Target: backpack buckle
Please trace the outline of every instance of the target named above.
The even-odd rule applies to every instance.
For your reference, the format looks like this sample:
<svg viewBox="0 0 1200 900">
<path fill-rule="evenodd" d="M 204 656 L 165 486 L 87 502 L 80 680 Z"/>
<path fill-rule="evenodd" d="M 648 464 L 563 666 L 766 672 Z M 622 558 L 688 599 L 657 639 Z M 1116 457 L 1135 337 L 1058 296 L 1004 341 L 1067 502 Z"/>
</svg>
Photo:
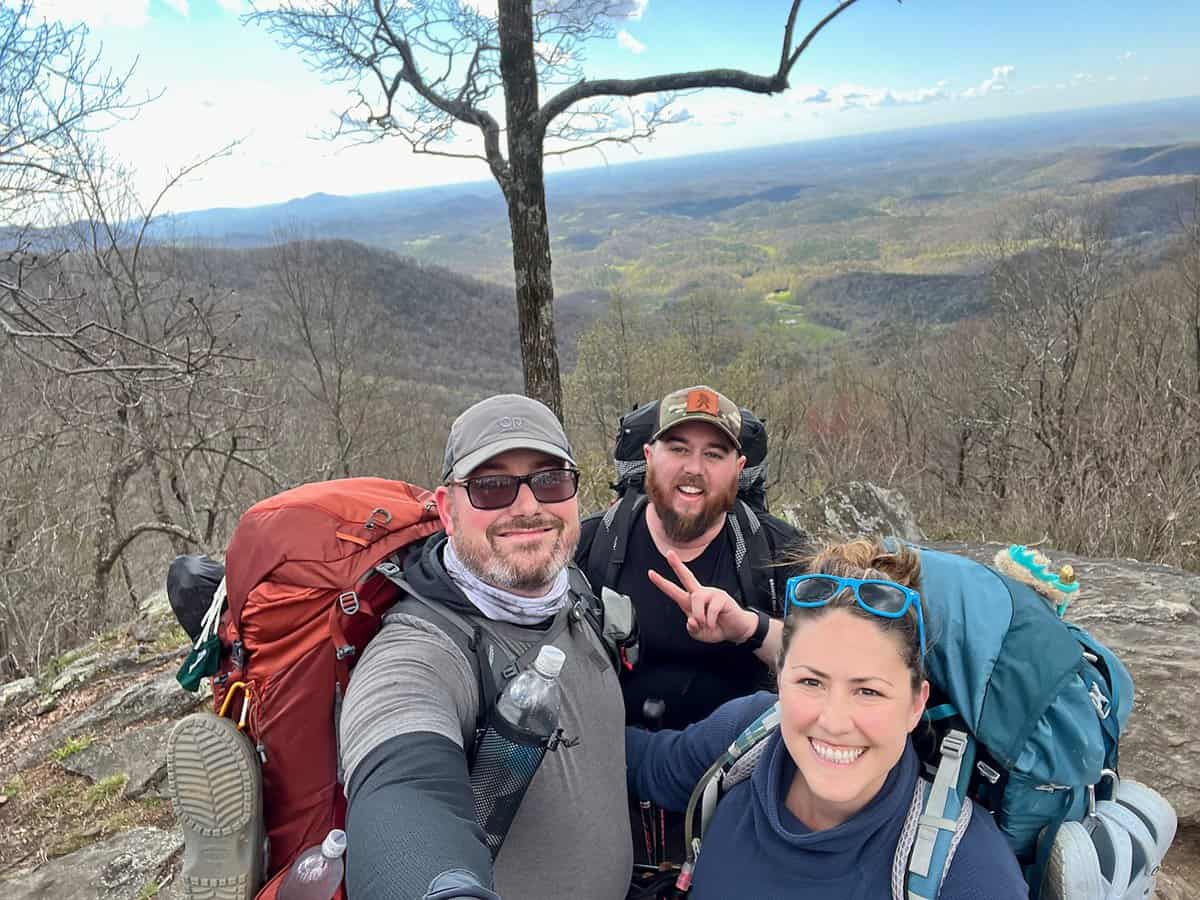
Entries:
<svg viewBox="0 0 1200 900">
<path fill-rule="evenodd" d="M 344 645 L 336 648 L 335 653 L 336 660 L 340 661 L 350 656 L 354 655 L 356 651 L 356 647 L 352 645 Z"/>
<path fill-rule="evenodd" d="M 1001 774 L 985 762 L 980 761 L 976 765 L 977 770 L 988 782 L 994 785 L 999 781 Z"/>
<path fill-rule="evenodd" d="M 358 612 L 360 608 L 359 600 L 356 592 L 352 590 L 343 592 L 338 596 L 338 604 L 344 614 L 348 616 L 352 616 Z"/>
<path fill-rule="evenodd" d="M 940 746 L 940 752 L 943 757 L 949 757 L 955 759 L 961 759 L 967 747 L 967 739 L 965 735 L 957 731 L 950 731 L 944 737 Z"/>
<path fill-rule="evenodd" d="M 1090 698 L 1101 720 L 1106 720 L 1111 712 L 1111 702 L 1103 693 L 1097 683 L 1093 680 L 1088 692 Z"/>
</svg>

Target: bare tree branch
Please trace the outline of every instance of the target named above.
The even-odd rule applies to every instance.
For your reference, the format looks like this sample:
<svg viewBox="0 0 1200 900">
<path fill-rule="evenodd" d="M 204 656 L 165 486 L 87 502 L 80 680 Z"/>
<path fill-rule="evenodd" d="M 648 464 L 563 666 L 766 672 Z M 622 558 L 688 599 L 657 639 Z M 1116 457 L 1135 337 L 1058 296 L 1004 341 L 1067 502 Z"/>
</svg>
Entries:
<svg viewBox="0 0 1200 900">
<path fill-rule="evenodd" d="M 713 69 L 657 75 L 634 79 L 605 79 L 579 82 L 546 101 L 538 113 L 542 123 L 546 125 L 574 104 L 588 98 L 603 96 L 635 96 L 648 93 L 675 92 L 707 88 L 733 88 L 753 93 L 768 94 L 780 93 L 788 88 L 788 78 L 799 57 L 821 31 L 840 14 L 855 4 L 858 0 L 843 0 L 813 27 L 794 50 L 789 48 L 795 19 L 802 0 L 793 0 L 786 25 L 783 48 L 778 69 L 771 75 L 760 75 L 737 69 Z"/>
</svg>

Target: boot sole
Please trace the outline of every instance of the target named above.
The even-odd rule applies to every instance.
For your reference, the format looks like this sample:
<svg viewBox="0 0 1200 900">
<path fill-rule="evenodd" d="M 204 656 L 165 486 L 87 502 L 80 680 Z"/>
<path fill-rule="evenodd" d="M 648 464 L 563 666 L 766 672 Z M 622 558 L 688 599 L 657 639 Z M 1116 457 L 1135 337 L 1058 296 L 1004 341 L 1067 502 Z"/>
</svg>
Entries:
<svg viewBox="0 0 1200 900">
<path fill-rule="evenodd" d="M 1045 900 L 1093 900 L 1108 897 L 1108 891 L 1104 881 L 1096 851 L 1090 835 L 1081 822 L 1066 822 L 1059 828 L 1051 848 L 1039 894 Z"/>
<path fill-rule="evenodd" d="M 258 760 L 249 741 L 230 720 L 208 713 L 195 713 L 181 720 L 170 733 L 167 744 L 169 796 L 185 842 L 182 875 L 186 900 L 252 900 L 261 882 L 263 839 L 261 780 Z"/>
</svg>

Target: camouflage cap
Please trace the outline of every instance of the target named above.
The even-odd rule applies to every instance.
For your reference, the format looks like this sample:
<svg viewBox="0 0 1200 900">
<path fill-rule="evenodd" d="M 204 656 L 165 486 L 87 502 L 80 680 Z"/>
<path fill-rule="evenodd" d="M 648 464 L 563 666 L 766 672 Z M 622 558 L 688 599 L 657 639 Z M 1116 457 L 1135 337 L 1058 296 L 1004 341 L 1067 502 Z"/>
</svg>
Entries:
<svg viewBox="0 0 1200 900">
<path fill-rule="evenodd" d="M 658 426 L 651 440 L 657 440 L 670 429 L 686 421 L 699 421 L 714 425 L 730 438 L 737 449 L 741 449 L 740 438 L 742 423 L 739 407 L 722 394 L 704 384 L 672 392 L 662 399 L 659 409 Z"/>
<path fill-rule="evenodd" d="M 571 466 L 575 465 L 570 446 L 560 422 L 551 410 L 540 402 L 521 395 L 503 394 L 488 398 L 475 404 L 460 414 L 453 424 L 446 444 L 442 481 L 466 478 L 475 469 L 492 458 L 510 450 L 523 449 L 539 451 L 562 460 Z"/>
</svg>

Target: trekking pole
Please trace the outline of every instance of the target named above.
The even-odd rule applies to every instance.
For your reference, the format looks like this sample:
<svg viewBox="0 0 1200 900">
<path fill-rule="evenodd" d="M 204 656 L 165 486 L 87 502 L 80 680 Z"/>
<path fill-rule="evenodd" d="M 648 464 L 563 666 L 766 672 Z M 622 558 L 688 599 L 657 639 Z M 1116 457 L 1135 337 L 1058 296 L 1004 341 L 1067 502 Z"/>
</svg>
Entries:
<svg viewBox="0 0 1200 900">
<path fill-rule="evenodd" d="M 652 865 L 658 866 L 667 861 L 665 826 L 665 811 L 645 801 L 642 807 L 643 828 L 649 832 L 647 843 L 653 845 L 654 853 L 650 861 Z M 665 701 L 657 698 L 650 698 L 644 701 L 642 709 L 643 720 L 649 731 L 654 732 L 660 730 L 666 707 Z"/>
</svg>

